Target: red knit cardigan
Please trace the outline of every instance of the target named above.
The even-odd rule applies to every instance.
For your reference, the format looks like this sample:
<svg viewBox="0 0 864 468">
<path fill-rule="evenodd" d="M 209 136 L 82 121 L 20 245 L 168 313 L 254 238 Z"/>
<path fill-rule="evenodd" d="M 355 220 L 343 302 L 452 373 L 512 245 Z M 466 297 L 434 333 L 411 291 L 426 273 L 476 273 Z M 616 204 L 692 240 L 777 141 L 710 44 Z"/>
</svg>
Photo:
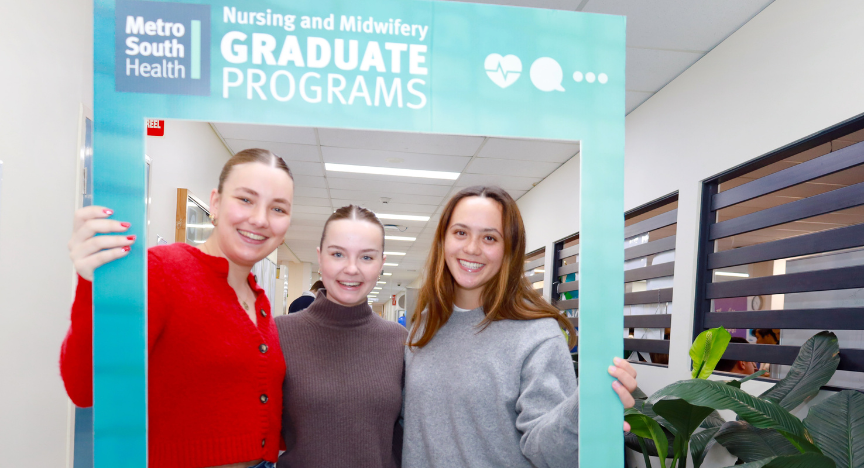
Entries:
<svg viewBox="0 0 864 468">
<path fill-rule="evenodd" d="M 228 263 L 226 259 L 207 255 L 196 248 L 182 243 L 148 249 L 148 335 L 149 357 L 148 388 L 149 460 L 152 467 L 206 467 L 262 459 L 275 462 L 278 456 L 282 405 L 282 385 L 285 375 L 285 365 L 268 299 L 249 274 L 249 283 L 255 293 L 256 327 L 239 304 L 235 292 L 227 283 Z M 92 283 L 79 277 L 75 300 L 72 307 L 71 324 L 61 350 L 60 366 L 67 393 L 77 406 L 92 406 Z"/>
</svg>

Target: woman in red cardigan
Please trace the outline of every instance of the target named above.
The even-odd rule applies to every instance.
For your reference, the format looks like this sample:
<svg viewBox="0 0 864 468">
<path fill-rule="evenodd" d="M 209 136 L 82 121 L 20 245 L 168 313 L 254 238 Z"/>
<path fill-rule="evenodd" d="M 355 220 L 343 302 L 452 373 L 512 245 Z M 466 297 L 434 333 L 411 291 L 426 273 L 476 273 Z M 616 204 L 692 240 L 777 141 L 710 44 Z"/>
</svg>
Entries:
<svg viewBox="0 0 864 468">
<path fill-rule="evenodd" d="M 293 175 L 282 159 L 267 150 L 251 149 L 238 152 L 225 165 L 210 200 L 214 230 L 208 240 L 197 248 L 181 243 L 151 248 L 148 252 L 148 342 L 149 458 L 151 467 L 271 468 L 278 457 L 285 366 L 268 300 L 250 272 L 253 265 L 275 250 L 282 242 L 290 223 L 293 194 Z M 77 406 L 92 406 L 92 281 L 94 268 L 127 255 L 136 238 L 122 235 L 131 225 L 110 219 L 112 210 L 91 205 L 76 212 L 74 235 L 68 245 L 79 278 L 70 327 L 61 351 L 61 373 L 69 396 Z"/>
</svg>

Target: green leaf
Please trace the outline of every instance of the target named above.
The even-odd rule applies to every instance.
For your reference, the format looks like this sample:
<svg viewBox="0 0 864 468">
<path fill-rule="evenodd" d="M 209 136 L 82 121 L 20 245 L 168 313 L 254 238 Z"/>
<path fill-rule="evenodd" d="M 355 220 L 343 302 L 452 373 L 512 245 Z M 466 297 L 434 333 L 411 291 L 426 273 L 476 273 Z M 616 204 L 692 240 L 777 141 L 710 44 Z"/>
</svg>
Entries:
<svg viewBox="0 0 864 468">
<path fill-rule="evenodd" d="M 772 429 L 762 429 L 756 428 L 744 421 L 729 421 L 714 435 L 717 442 L 724 446 L 731 454 L 746 462 L 752 462 L 775 456 L 799 454 L 799 452 L 794 445 L 787 440 L 784 436 Z"/>
<path fill-rule="evenodd" d="M 631 392 L 631 396 L 636 400 L 645 400 L 648 398 L 646 394 L 637 386 L 635 390 Z"/>
<path fill-rule="evenodd" d="M 709 428 L 718 428 L 727 422 L 722 418 L 719 413 L 715 410 L 710 413 L 702 423 L 700 427 L 708 429 Z"/>
<path fill-rule="evenodd" d="M 760 370 L 756 372 L 739 380 L 740 383 L 744 383 L 751 380 L 755 378 L 757 378 L 767 373 L 767 371 L 765 370 Z"/>
<path fill-rule="evenodd" d="M 836 464 L 837 468 L 864 468 L 864 394 L 855 391 L 845 390 L 832 396 L 820 403 L 811 407 L 807 416 L 804 420 L 804 424 L 823 453 L 832 459 Z"/>
<path fill-rule="evenodd" d="M 760 398 L 777 403 L 782 407 L 790 411 L 794 409 L 817 394 L 822 386 L 828 382 L 836 370 L 840 362 L 838 340 L 834 333 L 824 331 L 815 335 L 805 342 L 786 376 L 771 388 L 762 394 Z"/>
<path fill-rule="evenodd" d="M 811 453 L 785 456 L 772 457 L 757 461 L 734 466 L 726 468 L 824 468 L 835 468 L 834 462 L 829 458 L 822 455 Z"/>
<path fill-rule="evenodd" d="M 736 411 L 740 418 L 759 428 L 776 429 L 784 432 L 787 437 L 792 436 L 809 443 L 810 439 L 805 428 L 800 420 L 775 403 L 757 398 L 741 390 L 721 382 L 697 379 L 675 382 L 652 395 L 646 403 L 654 403 L 663 399 L 673 397 L 683 399 L 694 405 L 707 407 L 719 410 L 723 409 Z"/>
<path fill-rule="evenodd" d="M 712 408 L 693 405 L 681 399 L 660 400 L 653 405 L 654 412 L 672 425 L 675 436 L 675 441 L 673 445 L 675 456 L 679 458 L 685 458 L 688 451 L 689 442 L 692 434 L 713 410 Z"/>
<path fill-rule="evenodd" d="M 707 454 L 716 441 L 714 438 L 717 431 L 721 428 L 717 426 L 715 427 L 711 427 L 696 433 L 690 438 L 690 451 L 692 458 L 694 468 L 700 468 Z"/>
<path fill-rule="evenodd" d="M 639 453 L 644 453 L 638 439 L 642 439 L 634 434 L 625 431 L 625 446 Z M 668 441 L 667 450 L 667 459 L 671 459 L 673 455 L 674 439 L 674 435 L 664 429 L 664 433 L 666 436 Z M 645 445 L 650 456 L 658 457 L 659 456 L 653 440 L 649 439 L 643 439 Z"/>
<path fill-rule="evenodd" d="M 693 362 L 692 378 L 706 379 L 711 375 L 716 365 L 722 357 L 731 339 L 730 333 L 724 327 L 719 327 L 703 331 L 697 337 L 692 344 L 689 354 Z"/>
<path fill-rule="evenodd" d="M 662 468 L 666 468 L 665 461 L 668 451 L 668 440 L 661 427 L 655 420 L 643 414 L 627 410 L 625 413 L 625 421 L 630 424 L 632 433 L 639 437 L 648 438 L 654 441 Z"/>
</svg>

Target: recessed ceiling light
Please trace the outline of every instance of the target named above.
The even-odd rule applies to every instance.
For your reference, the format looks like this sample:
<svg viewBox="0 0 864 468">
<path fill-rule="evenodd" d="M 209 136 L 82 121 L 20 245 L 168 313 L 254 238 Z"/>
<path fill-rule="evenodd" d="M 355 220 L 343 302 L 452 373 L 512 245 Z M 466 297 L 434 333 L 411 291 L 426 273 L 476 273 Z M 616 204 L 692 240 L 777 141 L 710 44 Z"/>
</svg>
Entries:
<svg viewBox="0 0 864 468">
<path fill-rule="evenodd" d="M 381 219 L 410 220 L 408 221 L 427 221 L 431 218 L 428 216 L 411 215 L 391 214 L 383 214 L 375 213 L 378 218 Z"/>
<path fill-rule="evenodd" d="M 398 266 L 398 264 L 390 263 L 385 263 L 382 265 L 387 266 Z"/>
<path fill-rule="evenodd" d="M 387 276 L 391 276 L 392 274 L 393 273 L 385 272 L 383 273 L 382 274 L 382 275 Z"/>
<path fill-rule="evenodd" d="M 394 168 L 367 166 L 349 165 L 343 164 L 325 163 L 325 169 L 329 171 L 338 172 L 345 172 L 366 174 L 385 175 L 409 177 L 438 179 L 455 180 L 459 177 L 460 173 L 456 172 L 434 171 Z"/>
<path fill-rule="evenodd" d="M 385 240 L 407 241 L 416 241 L 416 237 L 412 237 L 392 236 L 385 236 Z"/>
<path fill-rule="evenodd" d="M 386 284 L 386 282 L 382 281 L 378 281 L 377 284 Z"/>
<path fill-rule="evenodd" d="M 380 287 L 375 287 L 372 289 L 377 290 L 382 290 L 382 288 Z"/>
<path fill-rule="evenodd" d="M 404 252 L 386 252 L 385 250 L 384 255 L 401 256 L 403 256 L 407 254 Z"/>
<path fill-rule="evenodd" d="M 723 271 L 715 271 L 715 274 L 718 276 L 742 277 L 747 278 L 749 277 L 749 274 L 745 273 L 727 272 Z"/>
</svg>

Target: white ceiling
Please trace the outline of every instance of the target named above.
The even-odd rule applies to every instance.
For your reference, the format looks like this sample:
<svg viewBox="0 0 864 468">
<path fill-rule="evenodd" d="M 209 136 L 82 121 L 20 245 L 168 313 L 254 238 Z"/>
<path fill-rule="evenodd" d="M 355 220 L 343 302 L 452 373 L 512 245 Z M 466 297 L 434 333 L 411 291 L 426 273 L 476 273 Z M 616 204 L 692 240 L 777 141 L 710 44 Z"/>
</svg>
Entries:
<svg viewBox="0 0 864 468">
<path fill-rule="evenodd" d="M 773 2 L 773 0 L 719 0 L 707 1 L 681 0 L 471 0 L 472 3 L 480 3 L 576 11 L 627 16 L 626 99 L 626 110 L 628 114 L 675 78 Z"/>
<path fill-rule="evenodd" d="M 315 252 L 324 222 L 334 209 L 351 203 L 360 204 L 379 213 L 430 215 L 429 222 L 389 221 L 405 228 L 404 232 L 388 231 L 389 235 L 417 237 L 415 242 L 387 241 L 387 251 L 407 252 L 405 256 L 390 256 L 387 263 L 397 263 L 399 267 L 384 267 L 392 276 L 382 277 L 387 283 L 379 293 L 382 302 L 391 294 L 396 294 L 417 277 L 424 264 L 441 208 L 448 198 L 462 187 L 478 184 L 500 185 L 517 199 L 578 152 L 579 144 L 546 141 L 315 128 L 302 128 L 229 124 L 215 124 L 214 128 L 232 152 L 254 147 L 269 149 L 284 158 L 296 176 L 293 221 L 279 260 L 292 259 L 311 263 L 317 269 Z M 729 0 L 706 2 L 687 0 L 472 0 L 481 3 L 623 15 L 627 17 L 627 61 L 626 114 L 631 112 L 769 5 L 774 0 Z M 328 172 L 324 168 L 324 162 L 372 166 L 459 172 L 457 181 Z M 382 197 L 391 198 L 388 204 L 381 202 Z"/>
<path fill-rule="evenodd" d="M 384 270 L 393 275 L 383 277 L 379 295 L 382 301 L 392 294 L 396 294 L 418 277 L 426 259 L 441 209 L 451 195 L 463 187 L 479 184 L 502 186 L 516 199 L 579 152 L 579 142 L 507 139 L 476 136 L 461 136 L 319 128 L 306 128 L 219 123 L 212 126 L 233 153 L 249 148 L 266 148 L 283 157 L 295 175 L 295 194 L 291 227 L 285 237 L 285 248 L 280 250 L 280 261 L 310 262 L 317 269 L 316 250 L 325 221 L 336 208 L 356 203 L 379 213 L 431 216 L 429 222 L 382 220 L 386 224 L 398 224 L 402 230 L 388 230 L 387 235 L 416 237 L 416 242 L 386 240 L 386 251 L 405 252 L 404 256 L 389 256 L 386 263 L 397 263 L 396 267 L 386 266 Z M 325 170 L 324 162 L 369 166 L 456 172 L 461 174 L 457 180 L 432 179 L 331 172 Z M 386 204 L 381 198 L 390 198 Z"/>
</svg>

